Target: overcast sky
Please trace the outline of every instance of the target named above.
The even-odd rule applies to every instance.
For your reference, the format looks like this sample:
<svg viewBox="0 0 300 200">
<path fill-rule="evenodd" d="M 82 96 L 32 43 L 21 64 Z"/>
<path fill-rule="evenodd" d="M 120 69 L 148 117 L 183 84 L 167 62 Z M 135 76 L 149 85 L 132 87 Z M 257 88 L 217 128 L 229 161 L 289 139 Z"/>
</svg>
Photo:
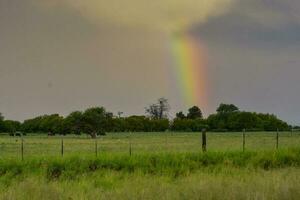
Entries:
<svg viewBox="0 0 300 200">
<path fill-rule="evenodd" d="M 165 97 L 169 99 L 173 113 L 177 111 L 184 110 L 190 106 L 181 101 L 181 97 L 170 77 L 170 58 L 168 33 L 174 31 L 189 32 L 205 44 L 209 61 L 207 76 L 209 84 L 209 105 L 201 108 L 206 115 L 212 113 L 220 102 L 235 104 L 243 110 L 272 113 L 293 124 L 300 124 L 300 0 L 212 0 L 167 0 L 153 1 L 147 5 L 148 0 L 112 0 L 88 0 L 84 1 L 74 0 L 0 0 L 0 111 L 6 118 L 20 120 L 43 114 L 57 113 L 65 115 L 74 110 L 81 110 L 91 106 L 104 106 L 112 112 L 123 111 L 126 115 L 137 114 L 144 114 L 144 107 L 161 97 Z"/>
</svg>

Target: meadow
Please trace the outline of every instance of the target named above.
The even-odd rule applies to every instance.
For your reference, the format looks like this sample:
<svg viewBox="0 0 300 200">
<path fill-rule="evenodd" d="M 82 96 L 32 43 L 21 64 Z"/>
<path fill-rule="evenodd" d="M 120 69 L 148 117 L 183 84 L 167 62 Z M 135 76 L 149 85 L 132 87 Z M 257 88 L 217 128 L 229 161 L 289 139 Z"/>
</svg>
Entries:
<svg viewBox="0 0 300 200">
<path fill-rule="evenodd" d="M 83 135 L 79 136 L 70 135 L 49 137 L 45 135 L 28 135 L 23 138 L 24 161 L 21 157 L 21 138 L 11 137 L 4 135 L 0 135 L 0 199 L 300 199 L 300 133 L 280 132 L 279 137 L 279 148 L 276 150 L 276 133 L 246 133 L 246 151 L 242 152 L 242 133 L 207 133 L 207 152 L 203 153 L 201 147 L 201 133 L 110 133 L 95 140 Z M 63 139 L 63 156 L 61 151 Z"/>
<path fill-rule="evenodd" d="M 104 153 L 109 153 L 128 154 L 131 146 L 132 154 L 149 153 L 154 152 L 158 153 L 179 152 L 198 152 L 202 151 L 201 142 L 201 133 L 184 133 L 164 132 L 162 133 L 109 133 L 105 136 L 100 136 L 96 139 L 91 139 L 88 135 L 75 136 L 77 135 L 57 136 L 48 136 L 45 134 L 29 134 L 23 138 L 24 159 L 29 157 L 52 156 L 61 156 L 62 141 L 63 139 L 63 151 L 64 155 L 92 155 Z M 242 132 L 230 133 L 213 133 L 209 132 L 207 135 L 207 149 L 210 151 L 238 151 L 242 150 L 243 144 Z M 276 132 L 247 132 L 245 140 L 245 149 L 253 151 L 266 150 L 276 150 Z M 21 157 L 21 137 L 11 137 L 3 133 L 0 137 L 0 158 L 10 157 L 15 158 Z M 300 145 L 300 132 L 279 132 L 279 148 L 282 149 L 297 147 Z"/>
</svg>

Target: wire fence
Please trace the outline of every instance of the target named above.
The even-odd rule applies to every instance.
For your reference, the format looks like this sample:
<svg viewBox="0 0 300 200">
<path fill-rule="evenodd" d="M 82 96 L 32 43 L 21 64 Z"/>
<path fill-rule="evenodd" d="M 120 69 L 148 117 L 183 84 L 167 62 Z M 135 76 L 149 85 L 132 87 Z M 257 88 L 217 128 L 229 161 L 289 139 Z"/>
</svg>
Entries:
<svg viewBox="0 0 300 200">
<path fill-rule="evenodd" d="M 27 157 L 51 157 L 75 155 L 82 156 L 94 155 L 99 157 L 103 153 L 120 153 L 129 155 L 143 153 L 160 153 L 183 152 L 230 151 L 248 151 L 271 150 L 291 148 L 296 148 L 300 146 L 300 132 L 266 132 L 258 133 L 248 132 L 226 133 L 213 133 L 204 131 L 201 133 L 173 133 L 169 132 L 159 133 L 110 133 L 105 136 L 101 136 L 95 139 L 92 139 L 86 136 L 73 136 L 75 135 L 61 136 L 31 135 L 19 137 L 0 136 L 0 158 L 19 158 L 23 160 Z"/>
</svg>

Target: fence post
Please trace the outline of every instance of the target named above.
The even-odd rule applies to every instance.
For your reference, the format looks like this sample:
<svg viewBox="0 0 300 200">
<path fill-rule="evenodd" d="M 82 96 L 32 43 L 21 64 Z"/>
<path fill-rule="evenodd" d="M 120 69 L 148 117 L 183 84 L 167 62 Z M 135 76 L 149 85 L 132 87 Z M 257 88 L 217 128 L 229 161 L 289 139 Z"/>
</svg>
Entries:
<svg viewBox="0 0 300 200">
<path fill-rule="evenodd" d="M 291 130 L 291 138 L 293 135 L 293 127 Z"/>
<path fill-rule="evenodd" d="M 206 144 L 207 146 L 206 139 L 206 129 L 202 129 L 202 151 L 205 152 L 206 152 L 207 149 Z"/>
<path fill-rule="evenodd" d="M 129 154 L 131 157 L 132 153 L 132 143 L 131 138 L 132 140 L 131 136 L 132 138 L 132 134 L 130 131 L 129 142 Z"/>
<path fill-rule="evenodd" d="M 243 130 L 243 152 L 245 152 L 245 134 L 246 130 L 244 128 Z"/>
<path fill-rule="evenodd" d="M 277 129 L 276 136 L 276 149 L 280 148 L 279 147 L 279 129 Z"/>
<path fill-rule="evenodd" d="M 95 152 L 96 158 L 98 155 L 98 147 L 97 138 L 95 138 Z"/>
<path fill-rule="evenodd" d="M 23 162 L 24 158 L 24 140 L 22 136 L 21 141 L 21 159 Z"/>
<path fill-rule="evenodd" d="M 64 141 L 62 137 L 61 142 L 61 156 L 65 155 L 64 154 Z"/>
</svg>

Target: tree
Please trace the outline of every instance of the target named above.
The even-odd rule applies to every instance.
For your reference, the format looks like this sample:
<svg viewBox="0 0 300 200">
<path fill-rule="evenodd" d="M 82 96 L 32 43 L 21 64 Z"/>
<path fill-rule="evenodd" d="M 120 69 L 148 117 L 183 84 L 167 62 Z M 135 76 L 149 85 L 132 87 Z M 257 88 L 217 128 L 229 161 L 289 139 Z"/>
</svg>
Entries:
<svg viewBox="0 0 300 200">
<path fill-rule="evenodd" d="M 149 114 L 152 119 L 163 119 L 168 117 L 168 113 L 170 109 L 170 107 L 168 103 L 168 100 L 164 98 L 160 98 L 157 103 L 150 105 L 149 108 L 145 108 L 147 114 Z"/>
<path fill-rule="evenodd" d="M 232 113 L 228 119 L 228 123 L 227 125 L 229 130 L 232 131 L 243 131 L 241 130 L 246 129 L 249 131 L 258 131 L 262 130 L 260 119 L 258 118 L 256 113 L 246 112 L 234 112 L 236 113 Z"/>
<path fill-rule="evenodd" d="M 220 114 L 212 114 L 207 118 L 207 122 L 209 126 L 209 129 L 215 131 L 227 131 L 227 118 Z"/>
<path fill-rule="evenodd" d="M 58 114 L 54 114 L 50 115 L 45 115 L 43 116 L 41 121 L 39 125 L 40 127 L 40 131 L 45 132 L 47 132 L 53 134 L 60 134 L 62 133 L 63 117 Z"/>
<path fill-rule="evenodd" d="M 198 118 L 199 119 L 178 119 L 178 118 L 174 120 L 171 127 L 172 131 L 176 131 L 193 132 L 199 132 L 204 128 L 208 128 L 208 127 L 206 123 L 207 122 L 202 119 Z"/>
<path fill-rule="evenodd" d="M 37 116 L 39 117 L 36 117 L 32 119 L 28 119 L 23 122 L 22 127 L 22 131 L 29 133 L 34 133 L 43 132 L 43 130 L 41 130 L 41 126 L 40 125 L 43 119 L 43 117 L 41 116 Z"/>
<path fill-rule="evenodd" d="M 177 113 L 176 114 L 176 119 L 185 119 L 186 117 L 182 111 L 181 111 Z"/>
<path fill-rule="evenodd" d="M 86 110 L 83 114 L 83 119 L 82 117 L 83 124 L 83 128 L 84 132 L 88 133 L 92 138 L 95 138 L 97 134 L 98 135 L 104 135 L 106 130 L 105 129 L 106 122 L 107 118 L 107 114 L 104 108 L 102 107 L 93 107 L 95 108 L 90 108 Z"/>
<path fill-rule="evenodd" d="M 65 118 L 63 125 L 65 131 L 69 133 L 71 133 L 79 135 L 83 130 L 83 113 L 79 111 L 75 111 L 71 113 Z"/>
<path fill-rule="evenodd" d="M 58 114 L 53 114 L 51 115 L 45 115 L 36 117 L 32 119 L 25 120 L 21 127 L 24 132 L 41 133 L 49 132 L 53 134 L 57 134 L 62 133 L 62 128 L 64 119 L 63 118 L 63 117 Z"/>
<path fill-rule="evenodd" d="M 5 132 L 12 133 L 13 133 L 20 130 L 21 127 L 21 123 L 17 121 L 10 120 L 6 120 L 3 122 L 4 126 Z"/>
<path fill-rule="evenodd" d="M 202 113 L 199 107 L 195 106 L 191 107 L 188 111 L 187 118 L 190 119 L 202 119 L 203 117 Z"/>
<path fill-rule="evenodd" d="M 220 104 L 220 105 L 217 109 L 217 113 L 222 114 L 237 112 L 239 111 L 239 108 L 236 106 L 232 104 Z"/>
<path fill-rule="evenodd" d="M 257 115 L 260 119 L 262 122 L 262 126 L 265 131 L 276 131 L 277 129 L 282 130 L 289 130 L 289 127 L 287 123 L 277 118 L 277 116 L 270 114 L 257 114 Z"/>
<path fill-rule="evenodd" d="M 125 119 L 126 125 L 124 126 L 126 126 L 125 130 L 127 131 L 138 132 L 146 131 L 146 132 L 151 130 L 151 128 L 149 123 L 150 119 L 144 116 L 130 116 Z"/>
<path fill-rule="evenodd" d="M 151 119 L 150 121 L 149 119 L 150 131 L 153 132 L 163 132 L 169 129 L 170 123 L 169 125 L 169 120 L 167 119 Z"/>
<path fill-rule="evenodd" d="M 113 128 L 114 123 L 113 125 L 113 120 L 114 116 L 112 112 L 106 112 L 105 116 L 106 118 L 105 122 L 104 123 L 104 130 L 108 132 L 109 132 L 113 131 L 114 127 Z"/>
</svg>

